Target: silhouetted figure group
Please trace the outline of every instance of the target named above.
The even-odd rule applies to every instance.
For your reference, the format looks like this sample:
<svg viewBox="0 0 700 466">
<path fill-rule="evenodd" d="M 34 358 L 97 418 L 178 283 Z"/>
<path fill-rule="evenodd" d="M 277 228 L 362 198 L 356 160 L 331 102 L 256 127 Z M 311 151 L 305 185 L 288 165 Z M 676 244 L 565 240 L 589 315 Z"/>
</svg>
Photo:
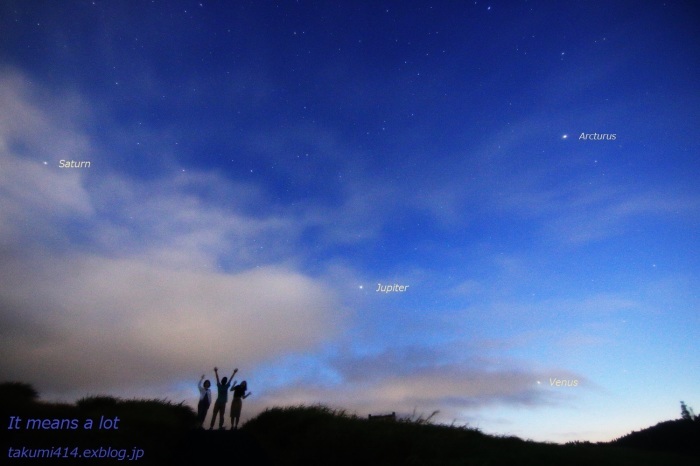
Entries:
<svg viewBox="0 0 700 466">
<path fill-rule="evenodd" d="M 242 400 L 253 394 L 250 392 L 246 393 L 247 387 L 247 383 L 245 380 L 238 384 L 232 379 L 238 371 L 237 367 L 229 378 L 223 377 L 220 381 L 217 366 L 214 369 L 217 385 L 217 398 L 215 402 L 209 429 L 213 429 L 218 414 L 219 418 L 219 429 L 223 429 L 224 419 L 229 390 L 233 392 L 233 399 L 230 412 L 231 420 L 231 429 L 237 429 L 241 413 L 242 405 Z M 200 396 L 199 398 L 197 420 L 199 428 L 203 428 L 204 423 L 211 401 L 211 384 L 209 380 L 204 380 L 205 375 L 201 375 L 198 385 Z"/>
</svg>

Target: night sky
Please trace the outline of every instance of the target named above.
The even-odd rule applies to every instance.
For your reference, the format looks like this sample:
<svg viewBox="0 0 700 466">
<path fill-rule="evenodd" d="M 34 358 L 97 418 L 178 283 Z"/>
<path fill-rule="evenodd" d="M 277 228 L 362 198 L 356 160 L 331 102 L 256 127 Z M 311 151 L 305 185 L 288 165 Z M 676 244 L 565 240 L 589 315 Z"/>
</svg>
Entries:
<svg viewBox="0 0 700 466">
<path fill-rule="evenodd" d="M 271 406 L 322 403 L 365 414 L 436 415 L 435 422 L 467 424 L 488 433 L 551 441 L 608 440 L 680 415 L 680 400 L 699 406 L 700 250 L 700 63 L 699 12 L 695 2 L 395 1 L 5 1 L 0 4 L 0 379 L 32 383 L 44 399 L 73 400 L 91 394 L 172 399 L 196 405 L 198 377 L 217 366 L 228 376 L 235 366 L 254 394 L 243 403 L 243 421 Z"/>
</svg>

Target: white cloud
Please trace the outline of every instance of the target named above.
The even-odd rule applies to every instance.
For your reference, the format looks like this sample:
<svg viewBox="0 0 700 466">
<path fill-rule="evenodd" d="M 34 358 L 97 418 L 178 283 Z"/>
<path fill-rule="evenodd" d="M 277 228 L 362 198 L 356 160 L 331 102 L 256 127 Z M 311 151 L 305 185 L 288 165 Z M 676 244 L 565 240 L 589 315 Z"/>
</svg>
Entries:
<svg viewBox="0 0 700 466">
<path fill-rule="evenodd" d="M 57 389 L 78 386 L 86 388 L 137 386 L 202 372 L 217 364 L 251 366 L 289 351 L 303 351 L 314 347 L 332 336 L 342 323 L 333 303 L 333 295 L 319 282 L 289 270 L 262 268 L 234 275 L 178 270 L 135 259 L 122 260 L 91 256 L 8 259 L 2 262 L 0 273 L 5 278 L 0 285 L 3 308 L 3 375 L 20 380 L 41 381 L 41 388 Z M 33 333 L 44 335 L 38 342 Z"/>
</svg>

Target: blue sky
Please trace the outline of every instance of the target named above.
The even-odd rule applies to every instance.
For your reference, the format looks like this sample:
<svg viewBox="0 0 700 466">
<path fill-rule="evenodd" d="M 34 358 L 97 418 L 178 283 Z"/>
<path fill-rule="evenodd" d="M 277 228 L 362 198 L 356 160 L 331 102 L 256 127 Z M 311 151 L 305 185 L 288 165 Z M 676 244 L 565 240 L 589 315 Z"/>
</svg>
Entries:
<svg viewBox="0 0 700 466">
<path fill-rule="evenodd" d="M 698 298 L 700 199 L 698 184 L 698 51 L 693 2 L 581 2 L 559 6 L 544 2 L 126 2 L 5 2 L 0 9 L 0 318 L 1 378 L 32 382 L 44 397 L 70 400 L 96 393 L 196 401 L 195 381 L 217 364 L 225 373 L 237 366 L 255 395 L 246 400 L 243 418 L 278 404 L 325 403 L 359 413 L 437 414 L 436 421 L 474 425 L 487 432 L 549 441 L 606 440 L 678 415 L 681 398 L 691 406 L 698 397 Z M 404 292 L 376 293 L 377 283 L 409 286 Z M 90 168 L 60 168 L 60 160 L 90 161 Z M 580 133 L 615 134 L 615 140 L 582 140 Z M 552 387 L 555 378 L 579 381 L 576 387 Z"/>
</svg>

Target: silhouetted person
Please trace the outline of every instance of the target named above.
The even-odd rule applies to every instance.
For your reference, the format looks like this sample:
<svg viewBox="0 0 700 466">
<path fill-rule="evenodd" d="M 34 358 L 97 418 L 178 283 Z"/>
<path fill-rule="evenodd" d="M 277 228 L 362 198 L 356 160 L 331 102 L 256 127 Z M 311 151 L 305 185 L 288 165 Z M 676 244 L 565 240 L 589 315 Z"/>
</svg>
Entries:
<svg viewBox="0 0 700 466">
<path fill-rule="evenodd" d="M 239 385 L 235 385 L 235 382 L 231 390 L 233 393 L 233 398 L 230 415 L 231 415 L 231 419 L 232 429 L 237 429 L 238 424 L 241 413 L 242 405 L 242 399 L 246 398 L 252 394 L 252 392 L 246 393 L 247 387 L 247 383 L 244 379 Z"/>
<path fill-rule="evenodd" d="M 200 379 L 198 384 L 199 394 L 198 411 L 197 418 L 198 427 L 203 429 L 203 424 L 205 420 L 211 401 L 211 392 L 210 388 L 211 384 L 209 380 L 204 380 L 205 376 L 206 375 L 202 375 Z"/>
<path fill-rule="evenodd" d="M 219 429 L 223 428 L 225 408 L 227 403 L 228 395 L 228 390 L 230 386 L 229 380 L 233 378 L 238 369 L 234 369 L 230 379 L 225 377 L 219 381 L 218 368 L 214 368 L 217 384 L 217 388 L 218 394 L 217 399 L 214 405 L 213 413 L 210 426 L 210 430 L 212 429 L 217 415 L 219 413 Z"/>
</svg>

